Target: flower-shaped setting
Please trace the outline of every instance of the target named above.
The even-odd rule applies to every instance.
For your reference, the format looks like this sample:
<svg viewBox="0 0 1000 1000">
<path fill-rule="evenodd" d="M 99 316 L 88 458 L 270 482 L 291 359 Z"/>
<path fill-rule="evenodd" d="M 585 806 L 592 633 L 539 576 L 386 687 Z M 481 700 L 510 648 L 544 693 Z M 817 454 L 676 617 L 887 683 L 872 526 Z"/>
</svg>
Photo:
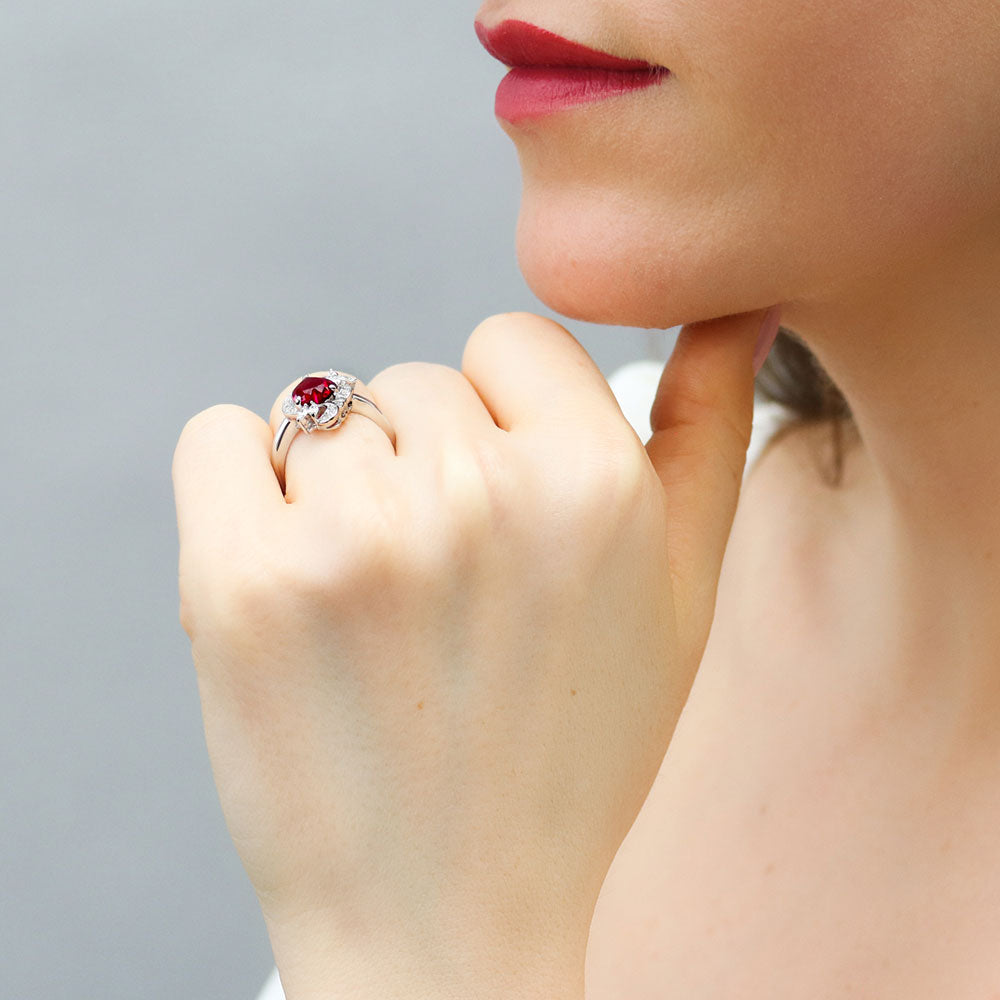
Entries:
<svg viewBox="0 0 1000 1000">
<path fill-rule="evenodd" d="M 350 412 L 357 379 L 353 376 L 331 369 L 325 377 L 306 377 L 294 387 L 290 396 L 284 399 L 281 412 L 307 433 L 317 429 L 331 429 L 339 426 Z"/>
</svg>

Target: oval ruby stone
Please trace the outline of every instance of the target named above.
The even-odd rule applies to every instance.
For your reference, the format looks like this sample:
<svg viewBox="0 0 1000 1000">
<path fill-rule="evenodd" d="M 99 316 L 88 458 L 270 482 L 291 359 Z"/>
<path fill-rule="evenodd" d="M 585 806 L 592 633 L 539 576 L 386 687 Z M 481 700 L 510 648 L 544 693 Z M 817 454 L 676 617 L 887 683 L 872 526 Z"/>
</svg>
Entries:
<svg viewBox="0 0 1000 1000">
<path fill-rule="evenodd" d="M 292 398 L 295 403 L 301 405 L 319 404 L 324 402 L 332 396 L 336 388 L 336 384 L 329 379 L 320 377 L 309 377 L 301 381 L 292 391 Z"/>
</svg>

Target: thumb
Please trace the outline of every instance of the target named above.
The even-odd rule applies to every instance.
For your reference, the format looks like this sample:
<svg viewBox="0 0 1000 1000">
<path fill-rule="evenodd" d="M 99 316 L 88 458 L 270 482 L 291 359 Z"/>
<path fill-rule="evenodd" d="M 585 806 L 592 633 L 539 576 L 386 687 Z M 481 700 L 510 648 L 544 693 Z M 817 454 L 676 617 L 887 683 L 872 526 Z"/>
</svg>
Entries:
<svg viewBox="0 0 1000 1000">
<path fill-rule="evenodd" d="M 766 355 L 780 324 L 780 306 L 768 309 L 689 324 L 682 328 L 672 355 L 664 369 L 650 415 L 652 434 L 645 448 L 666 492 L 668 548 L 679 626 L 695 630 L 688 638 L 702 652 L 707 641 L 714 610 L 720 572 L 740 493 L 753 419 L 755 370 L 761 354 Z"/>
</svg>

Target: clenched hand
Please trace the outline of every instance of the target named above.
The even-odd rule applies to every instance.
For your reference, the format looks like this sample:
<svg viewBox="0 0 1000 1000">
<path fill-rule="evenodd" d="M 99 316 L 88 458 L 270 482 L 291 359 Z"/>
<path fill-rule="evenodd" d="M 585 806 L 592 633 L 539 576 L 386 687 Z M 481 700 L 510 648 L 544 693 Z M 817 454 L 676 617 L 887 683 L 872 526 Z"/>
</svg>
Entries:
<svg viewBox="0 0 1000 1000">
<path fill-rule="evenodd" d="M 623 416 L 604 377 L 574 337 L 553 321 L 526 314 L 497 315 L 478 326 L 467 343 L 460 370 L 417 362 L 388 368 L 367 383 L 372 397 L 396 427 L 397 447 L 371 420 L 352 416 L 336 431 L 297 436 L 289 454 L 284 497 L 268 461 L 279 405 L 268 423 L 238 406 L 214 406 L 190 420 L 177 445 L 173 470 L 179 523 L 181 620 L 192 641 L 210 758 L 229 830 L 259 899 L 288 998 L 582 998 L 586 936 L 602 882 L 657 773 L 708 639 L 722 559 L 735 512 L 753 412 L 753 352 L 762 312 L 686 327 L 664 373 L 652 415 L 654 434 L 645 448 Z"/>
</svg>

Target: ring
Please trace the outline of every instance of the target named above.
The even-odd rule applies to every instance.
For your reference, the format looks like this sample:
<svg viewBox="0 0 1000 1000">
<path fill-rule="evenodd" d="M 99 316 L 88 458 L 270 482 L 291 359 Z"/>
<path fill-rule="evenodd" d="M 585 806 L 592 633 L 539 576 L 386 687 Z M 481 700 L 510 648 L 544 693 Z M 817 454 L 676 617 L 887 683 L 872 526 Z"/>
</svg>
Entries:
<svg viewBox="0 0 1000 1000">
<path fill-rule="evenodd" d="M 316 430 L 330 430 L 339 427 L 350 414 L 355 412 L 372 420 L 384 431 L 394 447 L 396 440 L 393 426 L 374 402 L 358 392 L 358 386 L 367 390 L 356 376 L 330 369 L 325 377 L 308 376 L 299 381 L 289 396 L 284 399 L 281 408 L 285 418 L 276 433 L 271 451 L 271 463 L 283 492 L 285 488 L 285 465 L 290 444 L 299 430 L 311 433 Z"/>
</svg>

